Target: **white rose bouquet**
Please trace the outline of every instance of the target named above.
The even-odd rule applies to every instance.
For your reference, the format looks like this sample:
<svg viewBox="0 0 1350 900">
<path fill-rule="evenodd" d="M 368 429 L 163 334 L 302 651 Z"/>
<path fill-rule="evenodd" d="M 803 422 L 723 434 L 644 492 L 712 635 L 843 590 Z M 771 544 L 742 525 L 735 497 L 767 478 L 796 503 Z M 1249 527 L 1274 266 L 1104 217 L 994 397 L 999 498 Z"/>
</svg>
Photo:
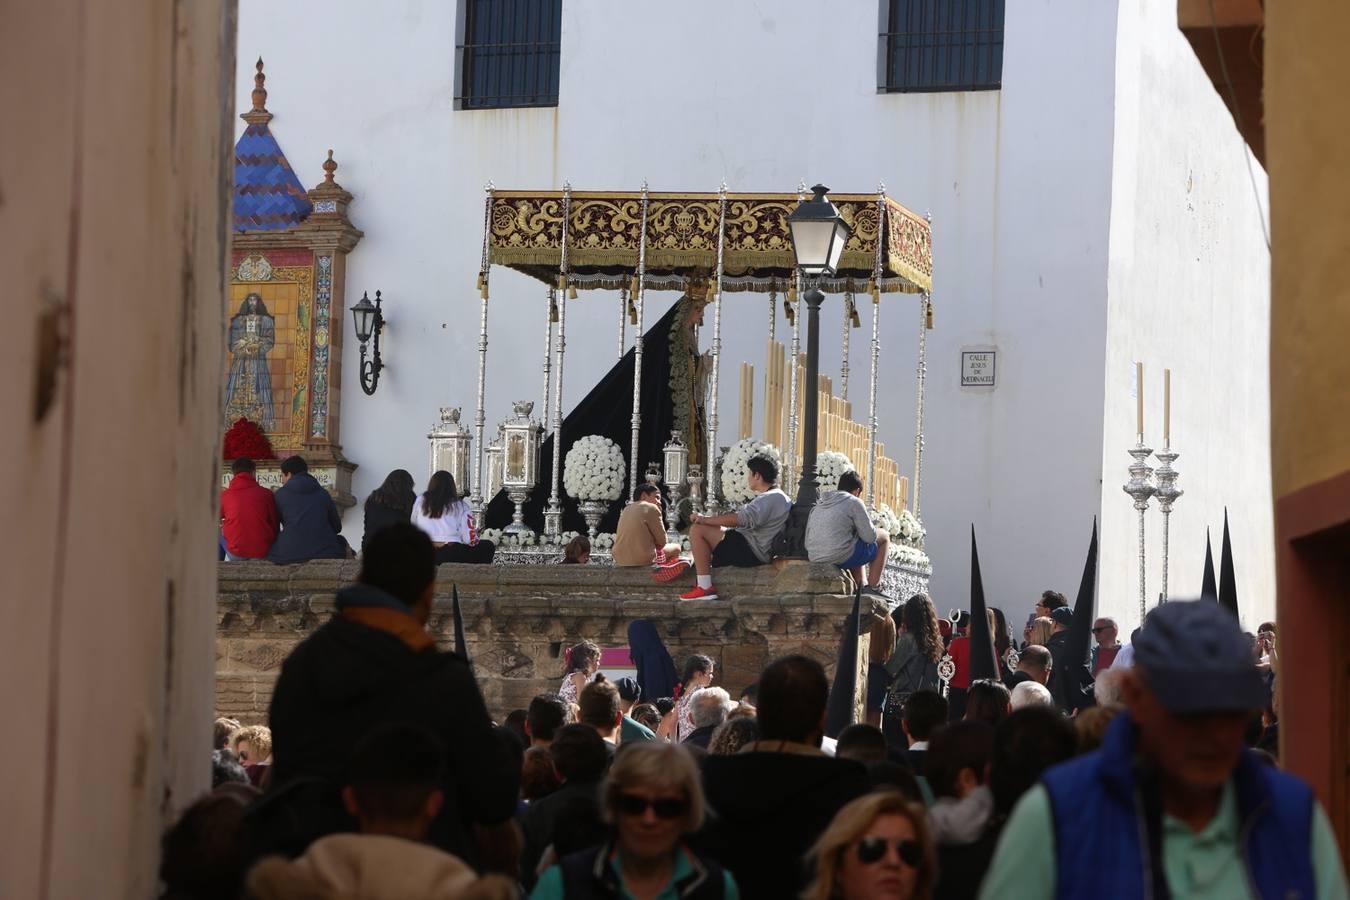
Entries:
<svg viewBox="0 0 1350 900">
<path fill-rule="evenodd" d="M 888 504 L 882 503 L 879 508 L 871 512 L 871 520 L 874 526 L 887 532 L 897 543 L 900 539 L 900 532 L 901 526 L 900 519 Z"/>
<path fill-rule="evenodd" d="M 898 534 L 900 539 L 904 544 L 916 548 L 922 548 L 926 532 L 921 523 L 907 507 L 899 515 L 899 525 Z"/>
<path fill-rule="evenodd" d="M 615 537 L 614 533 L 598 533 L 593 544 L 593 549 L 600 550 L 609 550 L 613 548 Z"/>
<path fill-rule="evenodd" d="M 563 480 L 567 493 L 577 500 L 602 501 L 613 501 L 621 498 L 626 475 L 626 466 L 620 449 L 616 443 L 601 435 L 587 435 L 576 441 L 566 455 Z"/>
<path fill-rule="evenodd" d="M 748 437 L 739 441 L 728 449 L 722 460 L 721 469 L 721 488 L 723 497 L 729 502 L 744 503 L 752 499 L 754 495 L 749 488 L 747 466 L 749 459 L 758 456 L 767 457 L 773 461 L 781 473 L 781 458 L 778 449 L 770 444 Z"/>
<path fill-rule="evenodd" d="M 816 483 L 820 492 L 837 490 L 840 477 L 847 472 L 856 471 L 856 467 L 845 454 L 833 451 L 825 451 L 817 453 L 816 476 Z"/>
</svg>

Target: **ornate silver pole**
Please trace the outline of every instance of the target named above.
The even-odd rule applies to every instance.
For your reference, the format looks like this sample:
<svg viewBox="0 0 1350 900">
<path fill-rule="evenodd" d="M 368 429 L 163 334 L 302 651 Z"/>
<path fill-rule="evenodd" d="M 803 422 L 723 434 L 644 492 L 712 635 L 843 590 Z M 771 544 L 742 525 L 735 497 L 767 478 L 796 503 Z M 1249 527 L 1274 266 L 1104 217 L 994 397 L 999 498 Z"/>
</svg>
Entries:
<svg viewBox="0 0 1350 900">
<path fill-rule="evenodd" d="M 1154 471 L 1157 483 L 1155 493 L 1163 516 L 1162 529 L 1162 540 L 1163 548 L 1161 582 L 1161 598 L 1165 602 L 1171 599 L 1168 590 L 1169 562 L 1169 522 L 1173 504 L 1185 492 L 1175 486 L 1179 475 L 1172 465 L 1180 454 L 1170 449 L 1170 442 L 1166 441 L 1164 449 L 1157 452 L 1156 457 L 1162 464 Z"/>
<path fill-rule="evenodd" d="M 556 290 L 550 288 L 547 292 L 546 336 L 545 353 L 543 364 L 543 387 L 541 405 L 544 411 L 544 432 L 551 431 L 551 388 L 553 341 L 554 323 L 557 318 Z"/>
<path fill-rule="evenodd" d="M 719 189 L 719 219 L 717 245 L 716 270 L 710 288 L 714 293 L 713 335 L 711 345 L 712 368 L 707 420 L 706 448 L 707 456 L 710 460 L 716 449 L 719 420 L 718 412 L 721 341 L 720 337 L 722 306 L 721 298 L 723 269 L 723 254 L 726 216 L 726 184 L 724 180 Z"/>
<path fill-rule="evenodd" d="M 878 213 L 877 242 L 872 283 L 870 289 L 873 306 L 871 344 L 870 349 L 868 430 L 867 501 L 868 509 L 876 509 L 875 473 L 877 453 L 877 391 L 880 342 L 879 337 L 880 282 L 882 271 L 882 249 L 885 237 L 885 187 L 883 182 L 878 188 Z"/>
<path fill-rule="evenodd" d="M 633 395 L 631 421 L 631 444 L 629 464 L 630 486 L 629 495 L 636 491 L 639 465 L 639 440 L 641 420 L 641 378 L 644 338 L 645 268 L 645 260 L 649 195 L 647 183 L 645 179 L 642 185 L 638 269 L 632 290 L 635 297 L 637 318 L 635 335 Z"/>
<path fill-rule="evenodd" d="M 780 484 L 795 485 L 797 480 L 797 457 L 799 430 L 798 407 L 798 370 L 799 366 L 801 307 L 797 302 L 798 293 L 801 286 L 801 272 L 794 267 L 791 273 L 787 301 L 793 307 L 792 324 L 792 340 L 789 367 L 789 396 L 788 441 L 784 461 L 784 472 L 780 474 Z M 798 204 L 805 200 L 806 184 L 800 180 L 798 190 Z"/>
<path fill-rule="evenodd" d="M 559 316 L 556 355 L 556 373 L 554 389 L 552 440 L 552 480 L 550 500 L 545 517 L 545 534 L 550 537 L 555 537 L 561 533 L 562 508 L 559 493 L 559 487 L 561 471 L 561 427 L 563 419 L 563 375 L 565 351 L 565 320 L 567 296 L 565 292 L 561 292 L 559 298 Z"/>
<path fill-rule="evenodd" d="M 913 513 L 916 518 L 920 518 L 920 495 L 922 456 L 924 445 L 923 423 L 926 373 L 926 334 L 931 300 L 926 291 L 922 296 L 920 311 L 918 358 L 916 370 L 916 427 L 914 476 L 912 494 Z"/>
<path fill-rule="evenodd" d="M 565 316 L 569 273 L 568 242 L 570 227 L 571 188 L 569 182 L 564 184 L 563 201 L 563 225 L 561 239 L 561 253 L 558 295 L 558 331 L 556 355 L 552 432 L 552 478 L 550 499 L 545 516 L 545 534 L 552 539 L 561 533 L 562 508 L 559 493 L 561 470 L 561 427 L 563 419 L 562 400 L 565 347 Z"/>
<path fill-rule="evenodd" d="M 875 475 L 877 455 L 877 402 L 878 368 L 880 344 L 879 335 L 879 317 L 880 303 L 874 297 L 872 315 L 872 328 L 870 354 L 868 428 L 867 503 L 869 509 L 876 509 L 876 498 Z"/>
<path fill-rule="evenodd" d="M 849 371 L 850 332 L 853 317 L 856 313 L 854 303 L 854 294 L 850 291 L 845 294 L 843 308 L 844 308 L 842 356 L 840 375 L 840 397 L 846 401 L 848 397 Z"/>
<path fill-rule="evenodd" d="M 479 284 L 481 304 L 479 351 L 479 363 L 476 400 L 474 458 L 474 486 L 470 504 L 477 526 L 481 529 L 483 525 L 485 501 L 483 494 L 484 471 L 483 466 L 485 415 L 485 379 L 488 342 L 487 332 L 490 264 L 489 253 L 490 221 L 494 189 L 493 183 L 489 181 L 485 188 L 484 232 Z"/>
<path fill-rule="evenodd" d="M 1147 459 L 1152 453 L 1152 449 L 1144 446 L 1141 434 L 1139 443 L 1127 451 L 1135 461 L 1128 469 L 1131 477 L 1127 483 L 1123 486 L 1123 490 L 1133 498 L 1138 517 L 1138 562 L 1140 623 L 1142 623 L 1147 612 L 1146 573 L 1145 515 L 1150 497 L 1155 493 L 1156 489 L 1152 482 L 1153 469 L 1147 464 Z"/>
<path fill-rule="evenodd" d="M 769 300 L 768 307 L 769 311 L 768 332 L 768 341 L 773 342 L 776 338 L 776 313 L 777 295 L 776 288 L 771 287 L 769 294 Z M 769 438 L 766 434 L 765 439 Z"/>
<path fill-rule="evenodd" d="M 801 311 L 799 304 L 793 303 L 792 336 L 789 366 L 789 396 L 788 445 L 784 459 L 784 473 L 780 473 L 780 482 L 789 485 L 794 483 L 797 469 L 796 458 L 798 443 L 798 372 L 800 348 L 800 333 Z M 794 284 L 789 301 L 795 301 L 797 292 L 795 286 L 799 276 L 795 269 L 793 273 Z"/>
<path fill-rule="evenodd" d="M 627 310 L 629 301 L 628 296 L 628 289 L 625 287 L 620 289 L 619 296 L 619 319 L 618 342 L 618 359 L 622 359 L 626 350 L 626 342 Z"/>
</svg>

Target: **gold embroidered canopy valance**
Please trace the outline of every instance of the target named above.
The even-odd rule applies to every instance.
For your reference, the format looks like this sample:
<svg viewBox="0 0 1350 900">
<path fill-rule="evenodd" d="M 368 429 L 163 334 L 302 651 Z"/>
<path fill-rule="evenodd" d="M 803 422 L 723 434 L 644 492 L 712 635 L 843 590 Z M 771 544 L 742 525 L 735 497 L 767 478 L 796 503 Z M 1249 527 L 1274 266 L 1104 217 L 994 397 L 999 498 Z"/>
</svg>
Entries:
<svg viewBox="0 0 1350 900">
<path fill-rule="evenodd" d="M 493 190 L 488 198 L 486 263 L 509 267 L 554 286 L 561 278 L 576 289 L 626 287 L 641 263 L 647 288 L 681 288 L 692 278 L 705 278 L 717 271 L 720 242 L 722 286 L 726 291 L 783 291 L 793 278 L 794 257 L 787 218 L 802 199 L 797 193 L 673 193 Z M 930 292 L 932 287 L 932 251 L 930 223 L 882 194 L 831 194 L 830 199 L 853 229 L 836 275 L 820 286 L 827 291 Z M 645 245 L 641 235 L 645 201 Z"/>
</svg>

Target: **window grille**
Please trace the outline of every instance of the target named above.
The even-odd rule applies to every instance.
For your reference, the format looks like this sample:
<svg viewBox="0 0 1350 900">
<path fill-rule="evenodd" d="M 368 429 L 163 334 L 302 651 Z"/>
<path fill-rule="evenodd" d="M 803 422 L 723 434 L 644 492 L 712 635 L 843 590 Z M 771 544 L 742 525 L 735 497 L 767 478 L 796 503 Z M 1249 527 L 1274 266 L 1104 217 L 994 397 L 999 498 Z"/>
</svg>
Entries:
<svg viewBox="0 0 1350 900">
<path fill-rule="evenodd" d="M 881 70 L 880 90 L 884 92 L 934 92 L 992 90 L 1001 86 L 1005 0 L 882 0 L 886 14 L 885 30 L 880 33 Z"/>
<path fill-rule="evenodd" d="M 557 106 L 559 93 L 561 0 L 460 0 L 463 4 L 462 40 L 457 49 L 460 62 L 458 104 L 463 109 Z"/>
</svg>

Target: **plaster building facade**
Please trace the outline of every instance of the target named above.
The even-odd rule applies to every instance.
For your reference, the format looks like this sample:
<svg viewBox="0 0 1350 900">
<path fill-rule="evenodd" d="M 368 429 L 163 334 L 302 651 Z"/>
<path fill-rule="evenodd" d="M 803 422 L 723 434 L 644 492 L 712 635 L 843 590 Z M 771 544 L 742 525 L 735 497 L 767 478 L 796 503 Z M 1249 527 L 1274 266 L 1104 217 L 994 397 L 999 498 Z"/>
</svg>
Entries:
<svg viewBox="0 0 1350 900">
<path fill-rule="evenodd" d="M 358 502 L 396 466 L 425 478 L 427 431 L 442 405 L 475 407 L 483 186 L 529 189 L 651 189 L 781 191 L 819 180 L 840 191 L 885 191 L 933 220 L 936 328 L 929 333 L 922 513 L 939 609 L 966 605 L 970 523 L 980 532 L 989 600 L 1019 622 L 1043 588 L 1070 590 L 1078 578 L 1094 514 L 1102 528 L 1100 606 L 1128 628 L 1139 617 L 1135 511 L 1121 490 L 1134 438 L 1134 361 L 1144 362 L 1146 440 L 1161 447 L 1163 368 L 1173 370 L 1172 435 L 1185 492 L 1171 520 L 1171 594 L 1199 593 L 1205 531 L 1230 510 L 1243 619 L 1267 618 L 1273 608 L 1268 397 L 1269 257 L 1262 226 L 1265 180 L 1181 34 L 1168 1 L 1084 3 L 1056 0 L 1009 4 L 1000 29 L 989 16 L 1004 3 L 966 2 L 972 47 L 1002 42 L 977 64 L 941 57 L 956 72 L 993 89 L 889 92 L 905 74 L 887 69 L 907 32 L 925 29 L 903 1 L 833 4 L 796 0 L 765 7 L 704 1 L 621 13 L 589 3 L 526 3 L 557 18 L 555 81 L 540 81 L 547 105 L 512 107 L 472 86 L 473 18 L 495 4 L 302 2 L 284 5 L 241 2 L 236 106 L 248 109 L 256 56 L 266 60 L 273 134 L 307 185 L 332 147 L 364 241 L 348 260 L 345 307 L 378 288 L 385 298 L 384 372 L 374 397 L 356 390 L 356 341 L 343 347 L 343 453 L 358 465 L 351 488 Z M 493 279 L 486 402 L 488 428 L 508 417 L 511 400 L 541 399 L 545 291 L 528 279 L 507 272 Z M 922 315 L 913 295 L 882 298 L 880 437 L 903 464 L 915 440 L 915 355 Z M 568 302 L 567 409 L 616 361 L 617 309 L 603 294 Z M 766 309 L 753 295 L 727 295 L 723 321 L 721 443 L 731 443 L 737 362 L 763 363 Z M 831 296 L 823 316 L 821 373 L 839 372 L 843 327 L 840 298 Z M 962 351 L 996 350 L 994 386 L 961 387 Z M 1156 600 L 1162 564 L 1156 503 L 1149 512 L 1148 597 Z M 677 297 L 652 293 L 647 300 L 649 322 Z M 347 536 L 359 539 L 360 515 L 346 514 Z"/>
</svg>

